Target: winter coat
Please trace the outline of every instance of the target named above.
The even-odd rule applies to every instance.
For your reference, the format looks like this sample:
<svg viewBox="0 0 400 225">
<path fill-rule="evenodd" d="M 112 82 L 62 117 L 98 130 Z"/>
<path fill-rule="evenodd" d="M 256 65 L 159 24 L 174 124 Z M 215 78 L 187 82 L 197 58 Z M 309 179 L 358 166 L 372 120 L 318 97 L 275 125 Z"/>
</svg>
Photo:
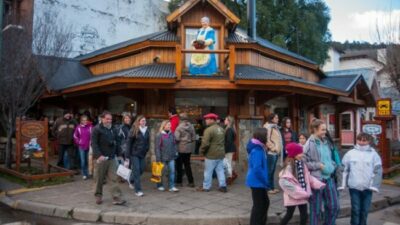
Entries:
<svg viewBox="0 0 400 225">
<path fill-rule="evenodd" d="M 134 156 L 137 157 L 141 158 L 145 158 L 146 155 L 149 149 L 150 141 L 150 137 L 149 128 L 147 128 L 145 133 L 143 134 L 139 129 L 137 136 L 134 136 L 131 131 L 128 138 L 127 149 L 125 155 L 125 157 L 129 159 Z"/>
<path fill-rule="evenodd" d="M 223 159 L 225 156 L 225 149 L 224 145 L 225 141 L 225 133 L 223 128 L 216 123 L 214 123 L 205 129 L 202 140 L 200 148 L 200 152 L 208 159 L 216 160 L 217 159 Z"/>
<path fill-rule="evenodd" d="M 173 115 L 170 117 L 171 129 L 172 133 L 174 133 L 179 124 L 179 120 L 180 122 L 178 115 Z"/>
<path fill-rule="evenodd" d="M 304 153 L 303 160 L 307 166 L 312 176 L 316 177 L 320 180 L 322 180 L 321 167 L 320 169 L 321 161 L 321 157 L 320 153 L 318 149 L 318 145 L 322 144 L 320 139 L 316 138 L 313 134 L 307 141 L 303 149 Z M 338 185 L 343 182 L 341 182 L 342 177 L 343 167 L 340 161 L 339 154 L 334 146 L 330 146 L 333 165 L 335 168 L 334 172 L 332 173 L 332 177 Z M 326 144 L 328 144 L 326 140 L 321 140 Z"/>
<path fill-rule="evenodd" d="M 77 126 L 74 132 L 74 141 L 77 146 L 81 149 L 85 150 L 89 150 L 90 143 L 91 137 L 92 128 L 93 128 L 91 124 L 83 125 L 81 125 L 81 124 Z"/>
<path fill-rule="evenodd" d="M 159 162 L 165 162 L 173 160 L 175 160 L 177 156 L 177 147 L 174 136 L 171 132 L 165 133 L 167 132 L 163 131 L 157 135 L 155 141 L 155 149 L 156 161 Z"/>
<path fill-rule="evenodd" d="M 345 154 L 342 161 L 344 168 L 343 177 L 341 185 L 338 189 L 343 189 L 347 186 L 350 188 L 360 190 L 358 191 L 371 190 L 378 192 L 380 185 L 382 181 L 382 163 L 380 157 L 374 148 L 370 147 L 366 150 L 362 150 L 356 145 L 354 149 L 351 150 Z"/>
<path fill-rule="evenodd" d="M 252 139 L 247 143 L 248 161 L 248 170 L 246 178 L 246 185 L 251 188 L 263 188 L 268 189 L 270 186 L 268 176 L 268 168 L 267 157 L 265 151 L 265 146 L 256 139 Z"/>
<path fill-rule="evenodd" d="M 118 153 L 117 142 L 117 131 L 113 128 L 107 128 L 101 124 L 97 124 L 92 130 L 91 140 L 91 144 L 93 151 L 93 158 L 97 158 L 101 156 L 109 157 L 111 159 L 119 155 Z"/>
<path fill-rule="evenodd" d="M 225 153 L 232 153 L 236 152 L 236 147 L 235 142 L 236 134 L 233 128 L 227 128 L 225 132 Z"/>
<path fill-rule="evenodd" d="M 272 124 L 267 122 L 263 127 L 267 129 L 268 153 L 269 154 L 275 154 L 280 155 L 282 151 L 283 147 L 282 143 L 282 139 L 281 134 L 279 128 L 276 124 Z"/>
<path fill-rule="evenodd" d="M 67 120 L 64 118 L 58 118 L 55 122 L 52 129 L 53 137 L 54 135 L 57 139 L 59 144 L 66 145 L 71 145 L 75 142 L 73 142 L 73 137 L 75 129 L 77 123 L 74 119 Z"/>
<path fill-rule="evenodd" d="M 307 204 L 310 196 L 312 195 L 311 189 L 319 190 L 325 187 L 325 183 L 320 181 L 316 178 L 310 175 L 310 173 L 306 166 L 303 166 L 303 169 L 306 186 L 306 190 L 304 190 L 299 182 L 293 174 L 291 166 L 287 166 L 280 172 L 279 177 L 279 184 L 283 191 L 283 196 L 284 206 L 294 206 L 298 205 Z"/>
<path fill-rule="evenodd" d="M 193 126 L 190 122 L 185 120 L 181 122 L 175 131 L 175 139 L 178 144 L 178 151 L 181 153 L 192 153 L 194 150 L 195 146 L 196 136 L 195 131 Z"/>
<path fill-rule="evenodd" d="M 119 127 L 117 136 L 118 138 L 118 143 L 119 153 L 124 156 L 126 155 L 128 140 L 129 134 L 131 127 L 132 126 L 125 124 L 123 124 Z"/>
</svg>

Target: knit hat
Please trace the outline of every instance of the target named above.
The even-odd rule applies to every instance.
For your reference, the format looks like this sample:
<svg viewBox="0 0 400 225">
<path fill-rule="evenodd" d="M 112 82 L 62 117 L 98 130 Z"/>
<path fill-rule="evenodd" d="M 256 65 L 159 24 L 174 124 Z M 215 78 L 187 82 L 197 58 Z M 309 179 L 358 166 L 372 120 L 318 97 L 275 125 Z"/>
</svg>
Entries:
<svg viewBox="0 0 400 225">
<path fill-rule="evenodd" d="M 204 117 L 204 119 L 212 119 L 217 120 L 218 119 L 218 115 L 217 115 L 213 113 L 208 113 L 210 114 L 206 114 Z"/>
<path fill-rule="evenodd" d="M 302 146 L 296 143 L 293 142 L 286 145 L 286 150 L 288 155 L 287 156 L 291 158 L 293 158 L 297 156 L 298 155 L 303 153 L 303 149 Z"/>
</svg>

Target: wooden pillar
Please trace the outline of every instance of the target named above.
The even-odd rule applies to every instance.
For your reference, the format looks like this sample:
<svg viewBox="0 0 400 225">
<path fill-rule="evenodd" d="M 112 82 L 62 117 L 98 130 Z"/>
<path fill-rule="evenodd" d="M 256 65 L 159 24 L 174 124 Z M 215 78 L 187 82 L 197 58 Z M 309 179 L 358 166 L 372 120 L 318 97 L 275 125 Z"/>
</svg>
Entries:
<svg viewBox="0 0 400 225">
<path fill-rule="evenodd" d="M 229 78 L 230 82 L 234 82 L 235 78 L 235 63 L 236 59 L 235 48 L 233 45 L 230 45 L 229 48 Z"/>
<path fill-rule="evenodd" d="M 176 45 L 176 72 L 177 80 L 180 81 L 182 76 L 182 49 L 181 45 Z"/>
<path fill-rule="evenodd" d="M 17 117 L 16 120 L 16 133 L 15 131 L 16 137 L 16 171 L 20 172 L 21 156 L 21 122 L 20 117 Z"/>
<path fill-rule="evenodd" d="M 341 107 L 337 105 L 335 108 L 335 137 L 339 140 L 337 148 L 341 149 L 341 115 Z"/>
<path fill-rule="evenodd" d="M 299 113 L 300 109 L 299 100 L 299 96 L 295 94 L 295 95 L 288 96 L 289 105 L 289 117 L 291 118 L 292 124 L 292 129 L 298 132 L 299 130 Z"/>
</svg>

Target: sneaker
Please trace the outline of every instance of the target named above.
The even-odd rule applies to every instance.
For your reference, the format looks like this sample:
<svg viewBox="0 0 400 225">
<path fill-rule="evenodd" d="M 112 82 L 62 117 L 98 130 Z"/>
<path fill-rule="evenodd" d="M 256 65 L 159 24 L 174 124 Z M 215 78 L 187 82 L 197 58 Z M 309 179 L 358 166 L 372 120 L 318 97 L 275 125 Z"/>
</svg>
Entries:
<svg viewBox="0 0 400 225">
<path fill-rule="evenodd" d="M 102 197 L 100 196 L 95 196 L 96 202 L 96 204 L 100 205 L 101 203 L 102 205 Z"/>
<path fill-rule="evenodd" d="M 87 176 L 83 176 L 83 180 L 87 180 L 89 178 Z"/>
<path fill-rule="evenodd" d="M 273 190 L 269 190 L 268 193 L 269 194 L 275 194 L 277 193 Z"/>
<path fill-rule="evenodd" d="M 126 201 L 121 199 L 118 197 L 113 197 L 113 205 L 123 205 L 127 202 Z"/>
<path fill-rule="evenodd" d="M 207 189 L 204 189 L 203 187 L 199 187 L 195 190 L 201 192 L 208 192 L 211 190 Z"/>
<path fill-rule="evenodd" d="M 141 197 L 145 194 L 141 191 L 140 191 L 135 193 L 137 195 L 135 196 Z"/>
<path fill-rule="evenodd" d="M 157 190 L 161 191 L 165 191 L 165 188 L 162 186 L 161 186 L 157 188 L 159 189 Z"/>
<path fill-rule="evenodd" d="M 134 186 L 131 184 L 129 184 L 129 187 L 130 189 L 134 189 Z"/>
<path fill-rule="evenodd" d="M 227 188 L 225 187 L 220 187 L 218 190 L 223 193 L 226 193 L 227 192 Z"/>
<path fill-rule="evenodd" d="M 170 188 L 169 191 L 172 192 L 177 192 L 180 190 L 175 187 L 172 188 Z"/>
<path fill-rule="evenodd" d="M 186 186 L 193 188 L 195 187 L 195 184 L 194 183 L 190 183 Z"/>
</svg>

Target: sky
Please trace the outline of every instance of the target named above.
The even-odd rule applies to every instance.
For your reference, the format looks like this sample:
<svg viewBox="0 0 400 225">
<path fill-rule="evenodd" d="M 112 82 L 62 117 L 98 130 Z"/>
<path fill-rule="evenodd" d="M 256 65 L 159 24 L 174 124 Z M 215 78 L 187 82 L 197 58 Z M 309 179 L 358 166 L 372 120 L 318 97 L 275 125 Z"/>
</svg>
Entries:
<svg viewBox="0 0 400 225">
<path fill-rule="evenodd" d="M 386 34 L 381 36 L 388 36 L 386 32 L 389 30 L 395 30 L 399 31 L 400 17 L 400 0 L 325 0 L 325 1 L 330 9 L 331 19 L 329 26 L 332 36 L 332 40 L 343 42 L 347 40 L 352 41 L 357 41 L 378 42 L 379 39 L 376 34 L 377 24 L 382 33 Z M 399 33 L 396 33 L 392 39 L 400 40 Z M 392 40 L 383 40 L 387 42 Z M 394 24 L 398 24 L 395 28 Z"/>
</svg>

